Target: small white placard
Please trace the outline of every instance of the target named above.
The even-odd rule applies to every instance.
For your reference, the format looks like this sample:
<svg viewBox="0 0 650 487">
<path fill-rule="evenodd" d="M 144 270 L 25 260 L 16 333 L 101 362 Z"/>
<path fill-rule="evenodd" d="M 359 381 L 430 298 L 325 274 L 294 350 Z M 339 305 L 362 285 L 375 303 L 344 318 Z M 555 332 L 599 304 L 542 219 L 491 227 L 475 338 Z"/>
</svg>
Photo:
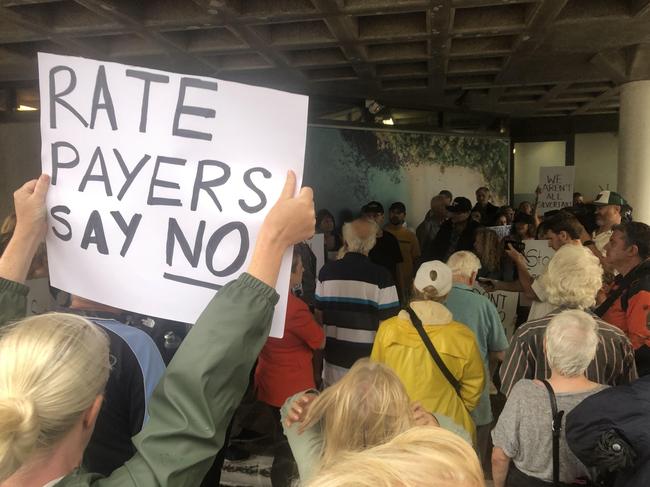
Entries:
<svg viewBox="0 0 650 487">
<path fill-rule="evenodd" d="M 546 211 L 572 206 L 573 202 L 573 198 L 575 174 L 575 166 L 552 166 L 550 167 L 540 167 L 540 179 L 539 186 L 541 190 L 538 206 L 542 213 Z"/>
<path fill-rule="evenodd" d="M 513 337 L 516 320 L 519 296 L 519 292 L 501 291 L 488 292 L 479 285 L 478 284 L 473 287 L 473 291 L 486 297 L 494 304 L 497 309 L 507 337 L 509 341 Z"/>
<path fill-rule="evenodd" d="M 524 257 L 526 258 L 527 268 L 532 277 L 536 278 L 542 274 L 555 252 L 548 244 L 548 240 L 524 240 L 525 247 L 524 252 Z"/>
</svg>

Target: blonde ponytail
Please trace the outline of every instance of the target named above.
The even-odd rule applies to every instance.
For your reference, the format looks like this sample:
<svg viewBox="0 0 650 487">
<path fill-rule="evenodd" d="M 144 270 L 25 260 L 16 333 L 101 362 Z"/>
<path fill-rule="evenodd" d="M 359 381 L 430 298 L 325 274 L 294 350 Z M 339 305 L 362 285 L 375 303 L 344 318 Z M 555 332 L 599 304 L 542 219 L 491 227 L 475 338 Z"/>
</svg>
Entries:
<svg viewBox="0 0 650 487">
<path fill-rule="evenodd" d="M 108 340 L 103 330 L 79 316 L 59 313 L 53 313 L 29 318 L 6 328 L 0 339 L 0 484 L 10 477 L 34 456 L 52 447 L 66 435 L 105 387 L 110 369 L 108 350 Z"/>
<path fill-rule="evenodd" d="M 0 478 L 5 478 L 4 472 L 15 472 L 33 452 L 39 435 L 40 423 L 32 401 L 24 398 L 19 399 L 9 397 L 0 399 L 0 443 Z"/>
</svg>

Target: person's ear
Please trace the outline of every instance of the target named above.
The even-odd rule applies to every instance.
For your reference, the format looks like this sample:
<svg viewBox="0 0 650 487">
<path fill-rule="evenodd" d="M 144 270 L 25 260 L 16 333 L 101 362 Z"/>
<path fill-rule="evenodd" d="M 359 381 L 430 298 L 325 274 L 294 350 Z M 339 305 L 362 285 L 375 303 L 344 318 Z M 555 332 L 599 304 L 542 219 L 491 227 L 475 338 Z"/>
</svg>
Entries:
<svg viewBox="0 0 650 487">
<path fill-rule="evenodd" d="M 633 244 L 626 249 L 626 250 L 629 256 L 632 257 L 637 257 L 639 254 L 638 246 Z"/>
<path fill-rule="evenodd" d="M 100 395 L 97 395 L 95 399 L 89 408 L 85 412 L 83 418 L 83 425 L 84 429 L 94 429 L 95 424 L 101 408 L 104 397 L 101 393 Z"/>
<path fill-rule="evenodd" d="M 471 274 L 470 279 L 470 281 L 469 285 L 472 286 L 475 284 L 477 276 L 477 271 L 475 271 Z"/>
</svg>

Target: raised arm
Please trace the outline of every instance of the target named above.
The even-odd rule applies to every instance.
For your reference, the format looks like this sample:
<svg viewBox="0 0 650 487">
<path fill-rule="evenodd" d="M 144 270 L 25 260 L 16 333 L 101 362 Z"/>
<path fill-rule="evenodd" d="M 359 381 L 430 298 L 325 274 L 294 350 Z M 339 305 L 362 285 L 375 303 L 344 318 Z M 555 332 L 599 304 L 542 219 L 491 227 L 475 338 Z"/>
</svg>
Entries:
<svg viewBox="0 0 650 487">
<path fill-rule="evenodd" d="M 539 298 L 532 287 L 534 279 L 530 274 L 527 267 L 525 257 L 514 249 L 510 243 L 504 251 L 513 262 L 517 268 L 518 280 L 525 295 L 531 299 L 539 301 Z"/>
<path fill-rule="evenodd" d="M 222 288 L 205 310 L 179 349 L 154 393 L 149 408 L 150 420 L 139 435 L 132 439 L 138 453 L 108 478 L 96 481 L 88 478 L 79 483 L 79 476 L 66 478 L 60 485 L 118 486 L 122 487 L 159 486 L 169 487 L 198 485 L 223 443 L 227 426 L 246 389 L 250 371 L 267 337 L 278 296 L 274 289 L 283 255 L 288 246 L 310 237 L 314 231 L 315 223 L 312 192 L 306 187 L 294 198 L 295 176 L 290 172 L 281 197 L 268 214 L 260 232 L 248 272 Z"/>
<path fill-rule="evenodd" d="M 278 201 L 267 215 L 258 236 L 254 252 L 249 266 L 248 273 L 271 287 L 275 287 L 283 255 L 285 251 L 289 246 L 312 237 L 315 227 L 315 218 L 312 189 L 307 187 L 302 188 L 297 197 L 292 197 L 295 193 L 296 175 L 290 170 L 283 191 Z M 303 238 L 297 238 L 300 234 Z"/>
<path fill-rule="evenodd" d="M 26 296 L 29 290 L 24 284 L 35 254 L 46 233 L 46 214 L 45 199 L 49 184 L 49 176 L 43 174 L 39 179 L 29 181 L 14 193 L 14 201 L 17 220 L 15 229 L 12 237 L 0 259 L 0 325 L 24 317 L 26 310 Z"/>
<path fill-rule="evenodd" d="M 34 256 L 40 244 L 44 239 L 47 227 L 45 199 L 49 185 L 49 176 L 42 174 L 38 180 L 32 180 L 26 183 L 14 193 L 14 201 L 16 212 L 16 226 L 12 237 L 0 259 L 0 278 L 24 284 Z"/>
</svg>

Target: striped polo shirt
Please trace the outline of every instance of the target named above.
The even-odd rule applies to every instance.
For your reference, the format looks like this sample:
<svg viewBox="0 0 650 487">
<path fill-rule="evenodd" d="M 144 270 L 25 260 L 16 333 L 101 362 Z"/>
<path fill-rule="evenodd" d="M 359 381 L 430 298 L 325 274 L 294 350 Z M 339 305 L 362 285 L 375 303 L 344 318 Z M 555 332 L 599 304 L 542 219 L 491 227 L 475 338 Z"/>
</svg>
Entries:
<svg viewBox="0 0 650 487">
<path fill-rule="evenodd" d="M 517 381 L 521 379 L 536 379 L 540 380 L 550 378 L 551 372 L 550 367 L 546 359 L 543 345 L 545 331 L 551 319 L 562 311 L 570 308 L 559 308 L 542 318 L 527 322 L 517 329 L 506 354 L 505 359 L 500 368 L 501 392 L 508 396 Z M 634 352 L 630 341 L 620 329 L 604 321 L 594 314 L 590 313 L 598 325 L 599 341 L 595 357 L 586 370 L 586 377 L 591 381 L 612 386 L 628 384 L 638 378 L 634 356 Z"/>
<path fill-rule="evenodd" d="M 370 356 L 376 332 L 380 322 L 399 313 L 399 302 L 395 286 L 388 270 L 371 262 L 364 254 L 349 252 L 340 260 L 328 262 L 320 271 L 317 284 L 315 307 L 322 311 L 326 337 L 323 375 L 326 386 L 338 381 L 358 359 Z"/>
</svg>

